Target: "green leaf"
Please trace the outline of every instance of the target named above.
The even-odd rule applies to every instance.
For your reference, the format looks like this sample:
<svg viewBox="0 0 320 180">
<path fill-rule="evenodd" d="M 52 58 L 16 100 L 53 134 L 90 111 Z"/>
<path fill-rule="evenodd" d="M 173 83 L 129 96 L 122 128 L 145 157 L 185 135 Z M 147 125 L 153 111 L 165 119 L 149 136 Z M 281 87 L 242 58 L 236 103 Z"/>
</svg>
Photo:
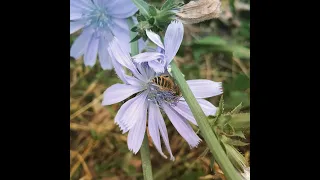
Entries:
<svg viewBox="0 0 320 180">
<path fill-rule="evenodd" d="M 166 12 L 161 11 L 156 17 L 156 20 L 161 23 L 161 25 L 167 24 L 165 25 L 167 26 L 173 19 L 175 14 L 173 12 L 169 11 L 164 11 Z"/>
<path fill-rule="evenodd" d="M 237 146 L 246 146 L 250 143 L 246 143 L 239 140 L 228 138 L 225 143 L 226 143 L 230 145 Z"/>
<path fill-rule="evenodd" d="M 170 163 L 162 164 L 160 168 L 155 168 L 154 171 L 155 169 L 154 177 L 153 175 L 154 180 L 165 180 L 169 178 L 171 176 L 172 172 L 171 170 L 172 170 L 173 163 L 169 162 Z"/>
<path fill-rule="evenodd" d="M 134 42 L 140 39 L 141 38 L 140 35 L 136 35 L 129 43 Z"/>
<path fill-rule="evenodd" d="M 174 4 L 174 0 L 168 0 L 162 5 L 161 10 L 168 10 L 172 8 Z"/>
<path fill-rule="evenodd" d="M 90 131 L 91 135 L 94 140 L 99 140 L 99 136 L 97 135 L 96 131 L 95 131 L 91 129 Z"/>
<path fill-rule="evenodd" d="M 240 130 L 244 131 L 250 129 L 250 113 L 241 113 L 237 114 L 233 114 L 231 120 L 230 119 L 229 123 L 236 131 Z"/>
<path fill-rule="evenodd" d="M 218 45 L 222 46 L 223 45 L 227 45 L 227 41 L 226 41 L 223 39 L 217 36 L 208 36 L 195 42 L 195 44 L 204 45 Z"/>
<path fill-rule="evenodd" d="M 224 127 L 232 118 L 232 116 L 228 114 L 221 114 L 223 115 L 219 115 L 221 116 L 217 119 L 215 124 L 221 127 Z"/>
<path fill-rule="evenodd" d="M 149 8 L 149 14 L 152 16 L 156 16 L 157 14 L 157 9 L 153 6 L 150 5 Z"/>
<path fill-rule="evenodd" d="M 202 175 L 203 177 L 204 173 L 200 171 L 186 171 L 188 172 L 184 172 L 184 175 L 183 173 L 182 177 L 179 178 L 179 180 L 192 180 L 199 179 Z"/>
<path fill-rule="evenodd" d="M 132 0 L 133 2 L 138 8 L 141 14 L 148 17 L 150 16 L 149 11 L 149 6 L 145 1 L 141 0 Z"/>
<path fill-rule="evenodd" d="M 246 139 L 245 136 L 242 131 L 238 131 L 234 132 L 233 136 L 242 137 L 240 138 Z"/>
<path fill-rule="evenodd" d="M 140 15 L 137 15 L 137 18 L 138 22 L 145 21 L 146 21 L 146 19 L 142 14 L 138 14 Z"/>
<path fill-rule="evenodd" d="M 242 101 L 240 104 L 233 109 L 230 113 L 230 114 L 234 114 L 239 113 L 242 107 Z"/>
<path fill-rule="evenodd" d="M 201 154 L 199 157 L 200 158 L 205 157 L 209 151 L 209 150 L 208 146 Z"/>
<path fill-rule="evenodd" d="M 234 16 L 236 12 L 235 4 L 235 0 L 230 0 L 229 2 L 230 8 L 233 14 Z"/>
<path fill-rule="evenodd" d="M 155 18 L 152 17 L 148 19 L 149 24 L 152 25 L 155 23 Z"/>
<path fill-rule="evenodd" d="M 235 147 L 230 145 L 226 143 L 223 143 L 226 149 L 226 152 L 228 157 L 236 169 L 237 169 L 242 172 L 244 172 L 244 169 L 248 164 L 245 158 Z"/>
<path fill-rule="evenodd" d="M 240 103 L 242 103 L 244 109 L 250 106 L 250 98 L 248 94 L 244 92 L 240 91 L 232 91 L 226 99 L 225 102 L 226 102 L 224 107 L 227 109 L 231 109 L 236 106 Z"/>
<path fill-rule="evenodd" d="M 243 46 L 239 46 L 235 45 L 236 46 L 232 46 L 231 49 L 233 52 L 233 56 L 238 58 L 242 58 L 249 59 L 250 57 L 250 49 L 247 48 Z"/>
<path fill-rule="evenodd" d="M 250 79 L 243 73 L 239 74 L 230 82 L 222 84 L 224 85 L 224 90 L 230 91 L 231 90 L 235 91 L 233 90 L 246 91 L 249 87 L 250 89 Z"/>
<path fill-rule="evenodd" d="M 213 156 L 211 154 L 210 163 L 210 168 L 214 171 L 214 167 L 213 169 L 214 165 L 215 160 Z M 214 173 L 216 172 L 212 172 Z"/>
<path fill-rule="evenodd" d="M 224 110 L 224 102 L 223 95 L 222 95 L 219 102 L 219 106 L 216 114 L 215 122 L 217 122 L 222 114 Z"/>
<path fill-rule="evenodd" d="M 131 28 L 131 31 L 136 32 L 138 31 L 138 27 L 137 26 L 133 26 L 135 27 Z"/>
</svg>

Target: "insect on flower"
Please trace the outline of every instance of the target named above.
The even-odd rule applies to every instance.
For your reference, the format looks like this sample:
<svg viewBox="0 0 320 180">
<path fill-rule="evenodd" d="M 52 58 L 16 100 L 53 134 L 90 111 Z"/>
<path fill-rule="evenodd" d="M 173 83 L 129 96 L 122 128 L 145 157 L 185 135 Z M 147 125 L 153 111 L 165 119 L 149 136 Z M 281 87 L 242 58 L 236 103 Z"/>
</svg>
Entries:
<svg viewBox="0 0 320 180">
<path fill-rule="evenodd" d="M 154 83 L 159 87 L 159 90 L 172 92 L 174 94 L 181 97 L 182 96 L 179 86 L 175 84 L 173 79 L 168 75 L 160 75 L 160 76 L 153 78 L 152 81 Z"/>
<path fill-rule="evenodd" d="M 187 142 L 191 148 L 196 147 L 202 141 L 193 130 L 189 122 L 195 125 L 198 125 L 188 105 L 182 96 L 180 90 L 168 74 L 164 74 L 158 75 L 146 62 L 134 64 L 129 53 L 122 49 L 115 37 L 108 50 L 112 57 L 116 72 L 124 84 L 116 84 L 108 88 L 104 93 L 102 105 L 109 105 L 123 101 L 133 95 L 136 95 L 124 103 L 119 110 L 115 118 L 115 123 L 118 124 L 123 133 L 129 132 L 128 137 L 128 148 L 135 153 L 139 151 L 144 137 L 148 119 L 148 130 L 150 135 L 157 150 L 163 157 L 168 158 L 162 151 L 160 138 L 161 136 L 167 149 L 170 155 L 170 159 L 174 160 L 171 150 L 166 126 L 163 118 L 161 112 L 165 113 L 173 125 L 179 133 Z M 208 101 L 202 98 L 206 98 L 222 94 L 222 90 L 221 83 L 208 80 L 189 80 L 187 82 L 191 90 L 194 94 L 199 104 L 206 115 L 215 115 L 217 108 Z M 132 73 L 132 77 L 123 73 L 125 67 Z"/>
<path fill-rule="evenodd" d="M 185 24 L 192 24 L 201 22 L 207 20 L 219 17 L 221 10 L 220 11 L 221 2 L 218 0 L 199 0 L 197 1 L 191 1 L 183 6 L 182 7 L 179 12 L 176 13 L 177 18 L 183 22 Z"/>
</svg>

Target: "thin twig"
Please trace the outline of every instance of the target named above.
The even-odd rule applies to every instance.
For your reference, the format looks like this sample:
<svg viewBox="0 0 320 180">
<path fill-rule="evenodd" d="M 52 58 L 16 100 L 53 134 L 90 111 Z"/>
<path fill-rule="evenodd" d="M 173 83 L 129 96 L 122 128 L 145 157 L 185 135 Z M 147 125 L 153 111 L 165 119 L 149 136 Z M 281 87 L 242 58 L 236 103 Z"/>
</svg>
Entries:
<svg viewBox="0 0 320 180">
<path fill-rule="evenodd" d="M 235 57 L 231 58 L 234 60 L 232 61 L 235 61 L 240 68 L 245 74 L 248 78 L 250 78 L 249 75 L 249 71 L 241 61 L 241 60 Z"/>
<path fill-rule="evenodd" d="M 70 151 L 72 154 L 76 154 L 77 158 L 78 156 L 78 161 L 75 163 L 71 169 L 70 174 L 70 178 L 72 177 L 82 162 L 82 164 L 85 172 L 87 173 L 88 170 L 89 173 L 91 178 L 91 176 L 90 172 L 87 166 L 85 165 L 83 165 L 84 160 L 88 155 L 92 148 L 96 146 L 98 143 L 99 142 L 91 139 L 90 140 L 87 146 L 87 147 L 81 156 L 78 152 L 70 150 Z"/>
<path fill-rule="evenodd" d="M 103 94 L 102 94 L 96 98 L 92 101 L 80 109 L 70 116 L 70 120 L 73 119 L 81 114 L 91 107 L 95 104 L 99 102 L 99 101 L 103 99 Z"/>
</svg>

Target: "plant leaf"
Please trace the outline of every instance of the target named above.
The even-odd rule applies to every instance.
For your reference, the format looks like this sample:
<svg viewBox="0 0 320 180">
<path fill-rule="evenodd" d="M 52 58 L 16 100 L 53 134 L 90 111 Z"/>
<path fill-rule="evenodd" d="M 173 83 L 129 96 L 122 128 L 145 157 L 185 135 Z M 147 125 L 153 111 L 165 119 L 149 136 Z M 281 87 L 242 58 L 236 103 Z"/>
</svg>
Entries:
<svg viewBox="0 0 320 180">
<path fill-rule="evenodd" d="M 240 104 L 233 109 L 230 113 L 230 114 L 234 114 L 239 113 L 242 107 L 242 101 Z"/>
<path fill-rule="evenodd" d="M 148 17 L 150 16 L 149 11 L 149 6 L 145 1 L 141 0 L 132 0 L 133 2 L 138 8 L 141 14 Z"/>
<path fill-rule="evenodd" d="M 157 14 L 157 9 L 153 6 L 150 5 L 149 8 L 149 14 L 152 16 L 156 16 Z"/>
<path fill-rule="evenodd" d="M 225 143 L 230 144 L 228 145 L 239 146 L 245 146 L 249 144 L 250 143 L 246 143 L 239 140 L 228 138 Z"/>
<path fill-rule="evenodd" d="M 138 31 L 138 27 L 136 26 L 135 26 L 131 28 L 132 33 L 133 32 L 137 32 Z"/>
<path fill-rule="evenodd" d="M 217 111 L 217 115 L 216 116 L 215 121 L 216 123 L 219 119 L 219 118 L 223 112 L 224 110 L 224 104 L 223 95 L 222 95 L 219 102 L 219 107 Z"/>
<path fill-rule="evenodd" d="M 161 10 L 166 10 L 171 9 L 174 4 L 174 0 L 168 0 L 162 5 Z"/>
<path fill-rule="evenodd" d="M 129 43 L 135 42 L 136 41 L 140 39 L 142 37 L 140 35 L 136 35 Z"/>
<path fill-rule="evenodd" d="M 240 114 L 235 114 L 231 115 L 232 117 L 230 121 L 229 120 L 229 124 L 236 130 L 234 131 L 244 131 L 250 129 L 250 113 L 238 113 Z"/>
<path fill-rule="evenodd" d="M 217 36 L 209 36 L 207 37 L 206 37 L 197 41 L 195 41 L 195 44 L 204 45 L 217 45 L 215 46 L 219 45 L 222 46 L 227 45 L 227 41 Z"/>
</svg>

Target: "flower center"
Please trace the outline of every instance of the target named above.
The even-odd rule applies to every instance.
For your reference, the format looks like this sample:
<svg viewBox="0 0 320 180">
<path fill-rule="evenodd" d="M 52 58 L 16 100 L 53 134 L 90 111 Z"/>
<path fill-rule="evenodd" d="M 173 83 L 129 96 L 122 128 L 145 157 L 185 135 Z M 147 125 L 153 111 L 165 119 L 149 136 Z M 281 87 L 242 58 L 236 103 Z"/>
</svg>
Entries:
<svg viewBox="0 0 320 180">
<path fill-rule="evenodd" d="M 182 97 L 176 93 L 173 89 L 167 89 L 155 84 L 156 83 L 150 82 L 148 88 L 149 93 L 148 94 L 148 100 L 152 102 L 161 106 L 162 103 L 166 103 L 170 105 L 171 106 L 176 106 L 179 101 L 179 99 Z"/>
<path fill-rule="evenodd" d="M 87 22 L 86 26 L 90 26 L 92 28 L 97 32 L 110 31 L 110 29 L 113 25 L 113 23 L 110 17 L 105 9 L 100 7 L 97 7 L 89 13 L 83 14 L 83 17 L 87 19 Z"/>
</svg>

